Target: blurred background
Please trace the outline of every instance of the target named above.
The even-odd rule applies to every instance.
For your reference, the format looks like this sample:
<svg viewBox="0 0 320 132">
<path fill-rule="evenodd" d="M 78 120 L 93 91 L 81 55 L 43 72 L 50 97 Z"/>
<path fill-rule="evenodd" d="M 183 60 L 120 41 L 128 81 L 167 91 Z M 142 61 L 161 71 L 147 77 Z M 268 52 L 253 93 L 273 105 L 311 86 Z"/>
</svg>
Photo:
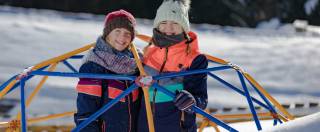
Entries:
<svg viewBox="0 0 320 132">
<path fill-rule="evenodd" d="M 190 17 L 190 21 L 197 24 L 202 23 L 214 24 L 226 26 L 255 27 L 260 23 L 258 22 L 267 21 L 276 18 L 282 23 L 292 23 L 294 20 L 299 19 L 307 20 L 312 25 L 320 25 L 320 4 L 317 4 L 319 0 L 193 0 L 191 4 Z M 52 0 L 0 0 L 0 5 L 5 5 L 29 8 L 46 9 L 50 9 L 68 12 L 80 12 L 98 14 L 106 14 L 114 10 L 121 9 L 125 9 L 134 14 L 138 18 L 154 19 L 156 10 L 162 2 L 162 0 L 58 0 L 60 1 Z"/>
</svg>

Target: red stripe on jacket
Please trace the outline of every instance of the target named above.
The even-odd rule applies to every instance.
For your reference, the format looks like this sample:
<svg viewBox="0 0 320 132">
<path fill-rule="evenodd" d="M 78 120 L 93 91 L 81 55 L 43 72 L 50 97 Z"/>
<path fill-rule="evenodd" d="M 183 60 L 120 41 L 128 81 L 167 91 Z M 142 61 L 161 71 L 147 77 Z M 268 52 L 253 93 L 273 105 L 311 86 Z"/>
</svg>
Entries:
<svg viewBox="0 0 320 132">
<path fill-rule="evenodd" d="M 101 82 L 100 80 L 93 79 L 81 78 L 76 88 L 79 93 L 82 93 L 99 97 L 101 97 L 102 93 L 102 89 Z M 114 99 L 118 96 L 124 91 L 119 88 L 116 88 L 116 86 L 122 87 L 122 89 L 126 89 L 124 84 L 121 82 L 114 80 L 111 81 L 109 81 L 108 94 L 108 98 L 113 99 Z M 134 100 L 135 102 L 138 98 L 139 94 L 139 90 L 134 90 L 132 93 L 133 102 Z M 119 101 L 124 102 L 125 102 L 125 98 L 123 98 Z"/>
</svg>

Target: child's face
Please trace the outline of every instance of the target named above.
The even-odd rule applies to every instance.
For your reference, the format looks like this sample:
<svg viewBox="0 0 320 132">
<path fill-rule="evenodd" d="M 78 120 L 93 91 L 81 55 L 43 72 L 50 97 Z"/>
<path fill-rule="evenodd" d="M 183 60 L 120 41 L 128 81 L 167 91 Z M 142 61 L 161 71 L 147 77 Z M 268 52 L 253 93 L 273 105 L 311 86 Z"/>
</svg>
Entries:
<svg viewBox="0 0 320 132">
<path fill-rule="evenodd" d="M 160 22 L 160 23 L 158 28 L 160 32 L 165 34 L 168 35 L 177 35 L 182 33 L 183 31 L 182 26 L 177 23 L 173 21 L 164 21 Z"/>
<path fill-rule="evenodd" d="M 110 32 L 106 38 L 106 41 L 109 42 L 112 47 L 119 51 L 122 51 L 128 47 L 131 42 L 132 36 L 131 37 L 131 32 L 124 28 L 116 28 Z"/>
</svg>

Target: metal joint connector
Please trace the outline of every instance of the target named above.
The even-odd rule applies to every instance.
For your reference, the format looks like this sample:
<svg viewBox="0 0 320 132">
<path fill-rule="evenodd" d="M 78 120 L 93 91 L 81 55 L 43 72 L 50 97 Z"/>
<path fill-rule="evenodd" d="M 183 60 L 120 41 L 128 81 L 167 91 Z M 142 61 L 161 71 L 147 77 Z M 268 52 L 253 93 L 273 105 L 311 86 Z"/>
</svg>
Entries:
<svg viewBox="0 0 320 132">
<path fill-rule="evenodd" d="M 32 72 L 33 66 L 29 67 L 23 70 L 16 78 L 16 80 L 20 80 L 25 77 L 27 76 Z"/>
<path fill-rule="evenodd" d="M 241 72 L 241 73 L 245 73 L 245 71 L 239 66 L 230 62 L 226 65 L 228 65 L 234 69 Z"/>
<path fill-rule="evenodd" d="M 136 78 L 135 82 L 138 86 L 143 87 L 148 87 L 152 85 L 154 81 L 152 77 L 153 76 L 140 76 Z"/>
</svg>

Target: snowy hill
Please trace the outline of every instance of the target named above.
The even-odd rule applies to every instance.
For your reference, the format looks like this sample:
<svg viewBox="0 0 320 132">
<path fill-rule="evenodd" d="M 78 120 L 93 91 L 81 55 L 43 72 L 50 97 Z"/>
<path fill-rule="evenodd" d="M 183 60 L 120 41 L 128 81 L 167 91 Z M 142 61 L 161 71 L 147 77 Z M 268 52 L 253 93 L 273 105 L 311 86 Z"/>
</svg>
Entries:
<svg viewBox="0 0 320 132">
<path fill-rule="evenodd" d="M 269 120 L 265 121 L 262 121 L 261 123 L 263 127 L 261 132 L 313 132 L 317 131 L 320 127 L 319 128 L 320 118 L 320 112 L 317 113 L 296 119 L 295 120 L 283 123 L 283 124 L 275 126 L 272 125 L 273 122 Z M 258 131 L 256 130 L 254 122 L 244 122 L 240 123 L 232 123 L 230 126 L 241 132 L 254 132 Z M 207 127 L 209 128 L 205 128 L 203 132 L 211 132 L 216 131 L 211 127 Z M 219 130 L 221 130 L 221 132 L 227 132 L 226 130 L 220 127 L 219 126 Z"/>
<path fill-rule="evenodd" d="M 304 118 L 299 118 L 290 122 L 285 123 L 282 125 L 277 126 L 272 128 L 269 128 L 264 131 L 269 132 L 303 132 L 301 131 L 307 132 L 311 132 L 318 131 L 319 129 L 320 118 L 320 114 L 319 112 L 317 113 L 303 117 Z"/>
<path fill-rule="evenodd" d="M 199 34 L 200 48 L 204 52 L 212 55 L 232 62 L 240 66 L 250 74 L 270 93 L 282 104 L 305 103 L 314 102 L 319 104 L 320 96 L 320 70 L 316 69 L 320 66 L 320 40 L 319 27 L 309 27 L 310 32 L 296 33 L 292 25 L 286 25 L 272 29 L 268 28 L 254 29 L 231 27 L 224 27 L 213 25 L 201 24 L 203 25 L 192 25 L 192 29 Z M 101 34 L 104 16 L 98 15 L 75 13 L 66 13 L 48 10 L 41 10 L 6 7 L 1 6 L 0 11 L 0 84 L 25 68 L 42 61 L 83 46 L 89 43 L 94 42 L 97 36 Z M 58 113 L 75 109 L 75 100 L 76 94 L 74 88 L 78 79 L 54 78 L 49 79 L 47 83 L 31 106 L 28 111 L 30 117 L 50 113 Z M 210 78 L 208 91 L 209 95 L 209 107 L 217 108 L 241 106 L 248 106 L 245 98 L 218 83 Z M 138 32 L 150 35 L 152 27 L 152 21 L 148 20 L 138 19 Z M 235 85 L 239 86 L 239 80 L 234 72 L 225 71 L 216 73 L 222 78 Z M 37 78 L 27 84 L 29 93 L 40 78 Z M 137 40 L 136 44 L 141 48 L 147 44 Z M 8 95 L 15 98 L 19 97 L 16 92 Z M 61 71 L 67 69 L 63 66 L 59 66 L 57 70 Z M 80 62 L 71 62 L 79 67 Z M 72 123 L 72 117 L 67 120 Z M 58 124 L 63 122 L 54 122 Z"/>
</svg>

